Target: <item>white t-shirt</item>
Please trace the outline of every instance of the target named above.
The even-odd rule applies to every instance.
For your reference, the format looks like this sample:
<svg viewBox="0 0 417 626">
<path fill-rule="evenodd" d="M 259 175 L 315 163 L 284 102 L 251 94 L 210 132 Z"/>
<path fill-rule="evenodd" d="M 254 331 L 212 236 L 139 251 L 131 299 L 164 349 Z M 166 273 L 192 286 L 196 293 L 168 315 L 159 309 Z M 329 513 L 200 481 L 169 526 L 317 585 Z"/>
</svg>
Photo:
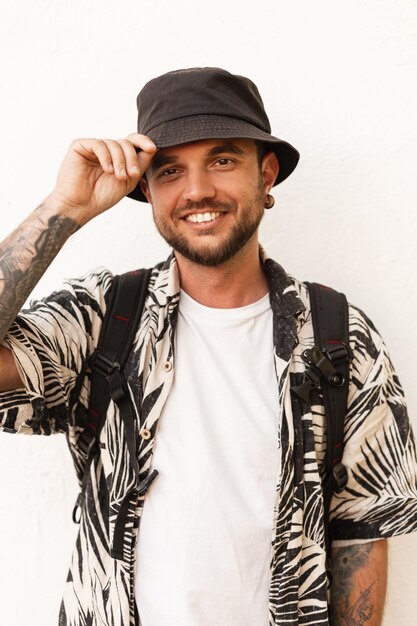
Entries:
<svg viewBox="0 0 417 626">
<path fill-rule="evenodd" d="M 251 305 L 235 309 L 216 309 L 202 306 L 182 291 L 176 335 L 176 351 L 174 383 L 159 422 L 152 465 L 160 472 L 147 493 L 140 525 L 137 549 L 136 584 L 136 599 L 142 626 L 267 626 L 270 566 L 274 511 L 280 461 L 278 438 L 279 404 L 273 357 L 272 318 L 268 295 Z"/>
</svg>

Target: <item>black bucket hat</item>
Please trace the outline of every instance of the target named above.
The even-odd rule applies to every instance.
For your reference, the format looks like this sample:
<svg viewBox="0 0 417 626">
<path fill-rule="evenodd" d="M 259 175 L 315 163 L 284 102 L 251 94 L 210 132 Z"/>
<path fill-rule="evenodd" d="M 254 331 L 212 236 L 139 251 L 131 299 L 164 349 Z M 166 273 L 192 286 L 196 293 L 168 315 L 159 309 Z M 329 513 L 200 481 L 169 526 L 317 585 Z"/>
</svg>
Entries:
<svg viewBox="0 0 417 626">
<path fill-rule="evenodd" d="M 274 185 L 281 183 L 294 171 L 299 159 L 299 152 L 290 144 L 272 135 L 269 121 L 259 92 L 255 84 L 247 78 L 232 74 L 220 68 L 193 68 L 173 71 L 153 79 L 144 86 L 137 97 L 138 119 L 138 133 L 149 136 L 159 149 L 205 139 L 239 138 L 256 140 L 268 143 L 277 156 L 280 167 Z M 138 185 L 128 196 L 139 201 L 148 202 Z"/>
</svg>

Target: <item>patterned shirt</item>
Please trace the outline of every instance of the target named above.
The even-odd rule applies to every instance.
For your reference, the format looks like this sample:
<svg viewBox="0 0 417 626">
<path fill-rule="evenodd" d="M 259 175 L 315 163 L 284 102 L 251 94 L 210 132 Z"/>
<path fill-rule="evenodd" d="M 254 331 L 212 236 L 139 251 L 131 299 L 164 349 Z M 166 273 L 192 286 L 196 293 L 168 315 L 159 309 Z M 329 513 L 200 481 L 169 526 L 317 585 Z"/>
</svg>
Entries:
<svg viewBox="0 0 417 626">
<path fill-rule="evenodd" d="M 115 404 L 111 400 L 100 436 L 99 454 L 91 465 L 79 530 L 60 611 L 59 626 L 138 626 L 138 619 L 134 596 L 135 548 L 146 491 L 158 419 L 173 382 L 175 359 L 175 332 L 179 298 L 179 275 L 174 254 L 153 269 L 143 314 L 125 370 L 128 388 L 136 413 L 138 476 L 131 464 L 124 427 Z M 307 286 L 291 277 L 261 249 L 261 256 L 269 287 L 273 319 L 274 360 L 281 415 L 279 437 L 281 460 L 271 536 L 273 554 L 270 565 L 269 626 L 328 624 L 328 600 L 321 482 L 326 443 L 323 397 L 319 391 L 313 393 L 311 403 L 295 400 L 290 388 L 301 381 L 305 367 L 301 353 L 314 344 Z M 365 539 L 385 538 L 417 530 L 417 467 L 416 450 L 402 391 L 381 336 L 363 312 L 349 305 L 351 361 L 348 410 L 345 422 L 345 447 L 343 461 L 349 473 L 346 488 L 332 499 L 330 516 L 335 539 Z M 21 312 L 2 343 L 12 349 L 25 387 L 0 394 L 0 425 L 5 432 L 32 434 L 65 433 L 80 482 L 86 460 L 80 438 L 87 424 L 90 383 L 89 359 L 95 350 L 106 309 L 112 273 L 102 268 L 83 277 L 65 282 L 63 289 L 32 303 L 30 309 Z"/>
</svg>

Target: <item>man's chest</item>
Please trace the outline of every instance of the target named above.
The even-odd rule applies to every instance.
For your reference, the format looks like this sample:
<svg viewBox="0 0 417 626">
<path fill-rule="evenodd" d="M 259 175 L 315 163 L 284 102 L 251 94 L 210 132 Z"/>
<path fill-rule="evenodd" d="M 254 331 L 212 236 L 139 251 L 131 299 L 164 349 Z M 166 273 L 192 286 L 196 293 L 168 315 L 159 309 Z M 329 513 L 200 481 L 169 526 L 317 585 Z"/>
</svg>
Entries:
<svg viewBox="0 0 417 626">
<path fill-rule="evenodd" d="M 164 619 L 164 610 L 154 598 L 170 598 L 170 614 L 174 621 L 185 624 L 217 623 L 212 611 L 219 611 L 218 622 L 236 624 L 267 623 L 271 549 L 280 465 L 278 387 L 275 373 L 272 346 L 272 320 L 266 315 L 264 319 L 243 324 L 208 325 L 201 321 L 197 324 L 180 316 L 177 326 L 174 381 L 158 421 L 151 464 L 159 473 L 147 494 L 141 518 L 138 542 L 136 592 L 143 624 L 153 624 Z"/>
</svg>

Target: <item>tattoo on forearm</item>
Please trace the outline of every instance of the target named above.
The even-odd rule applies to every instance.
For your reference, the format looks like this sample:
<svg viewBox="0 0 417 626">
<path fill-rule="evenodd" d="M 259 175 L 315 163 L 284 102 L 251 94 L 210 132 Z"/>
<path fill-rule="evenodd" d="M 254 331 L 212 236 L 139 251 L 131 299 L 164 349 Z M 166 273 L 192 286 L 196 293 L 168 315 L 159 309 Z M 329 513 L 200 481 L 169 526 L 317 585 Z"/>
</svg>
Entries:
<svg viewBox="0 0 417 626">
<path fill-rule="evenodd" d="M 361 591 L 359 596 L 355 602 L 352 601 L 351 596 L 355 589 L 355 575 L 359 569 L 367 565 L 370 554 L 374 547 L 374 544 L 358 544 L 337 549 L 333 561 L 333 572 L 332 601 L 334 620 L 335 626 L 366 626 L 373 617 L 375 608 L 371 600 L 371 591 L 375 584 L 375 580 L 371 581 L 369 585 Z"/>
<path fill-rule="evenodd" d="M 77 223 L 69 217 L 53 215 L 46 217 L 41 214 L 42 204 L 37 210 L 33 212 L 25 222 L 0 245 L 0 338 L 3 338 L 18 312 L 45 271 L 70 235 L 77 230 Z"/>
<path fill-rule="evenodd" d="M 370 600 L 370 593 L 374 583 L 372 583 L 368 588 L 362 591 L 357 601 L 350 606 L 346 598 L 346 605 L 341 616 L 341 624 L 348 626 L 365 626 L 371 619 L 374 613 L 374 606 Z"/>
<path fill-rule="evenodd" d="M 341 593 L 344 595 L 353 591 L 354 585 L 353 578 L 356 572 L 367 563 L 371 552 L 373 548 L 373 544 L 367 543 L 354 545 L 338 548 L 333 559 L 333 570 L 335 574 L 334 578 L 333 593 Z"/>
</svg>

